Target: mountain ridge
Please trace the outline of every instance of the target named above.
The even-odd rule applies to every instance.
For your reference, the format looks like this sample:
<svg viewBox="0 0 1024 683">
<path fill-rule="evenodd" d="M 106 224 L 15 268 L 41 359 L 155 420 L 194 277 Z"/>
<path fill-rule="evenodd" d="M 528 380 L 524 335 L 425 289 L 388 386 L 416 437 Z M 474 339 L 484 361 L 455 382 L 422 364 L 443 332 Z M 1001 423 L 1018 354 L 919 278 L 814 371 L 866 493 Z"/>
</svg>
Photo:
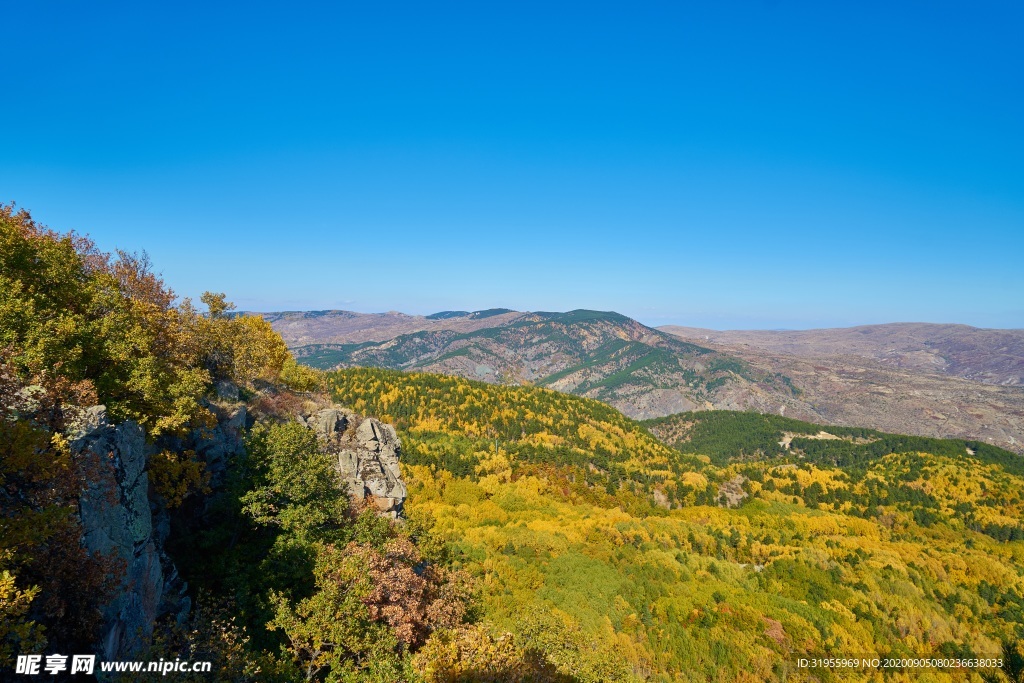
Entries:
<svg viewBox="0 0 1024 683">
<path fill-rule="evenodd" d="M 834 425 L 856 426 L 942 438 L 978 439 L 1024 453 L 1024 389 L 999 376 L 1000 383 L 979 381 L 976 376 L 997 372 L 985 364 L 985 358 L 1010 359 L 1000 367 L 1015 368 L 1017 346 L 996 344 L 988 355 L 980 354 L 971 378 L 940 371 L 932 359 L 936 347 L 926 345 L 930 335 L 954 335 L 962 366 L 970 363 L 971 347 L 986 349 L 1004 336 L 1016 340 L 1017 330 L 986 330 L 967 326 L 906 323 L 812 331 L 720 331 L 672 326 L 653 328 L 618 313 L 579 309 L 567 312 L 523 312 L 491 308 L 483 311 L 444 311 L 423 317 L 393 312 L 366 314 L 346 311 L 263 313 L 304 364 L 322 368 L 367 366 L 435 372 L 499 383 L 531 383 L 605 401 L 632 417 L 646 419 L 698 409 L 752 410 Z M 802 356 L 753 345 L 762 336 L 777 345 L 798 344 Z M 982 334 L 972 343 L 962 335 Z M 891 339 L 901 340 L 902 346 L 885 345 Z"/>
<path fill-rule="evenodd" d="M 478 329 L 514 319 L 523 314 L 509 309 L 492 309 L 472 312 L 456 311 L 444 311 L 427 316 L 407 314 L 395 311 L 380 313 L 362 313 L 337 309 L 317 311 L 290 311 L 253 313 L 261 316 L 273 325 L 290 347 L 313 343 L 333 343 L 342 344 L 372 341 L 384 341 L 399 335 L 424 330 L 459 329 L 465 331 Z M 492 315 L 473 315 L 503 311 Z"/>
<path fill-rule="evenodd" d="M 719 404 L 738 408 L 743 404 L 739 394 L 761 391 L 790 395 L 794 392 L 783 377 L 752 370 L 735 358 L 658 331 L 616 312 L 579 309 L 566 312 L 537 312 L 495 315 L 495 325 L 467 330 L 457 327 L 414 331 L 385 341 L 342 344 L 316 344 L 292 347 L 302 362 L 320 368 L 363 366 L 442 373 L 497 383 L 533 384 L 604 401 L 633 417 L 650 417 Z"/>
</svg>

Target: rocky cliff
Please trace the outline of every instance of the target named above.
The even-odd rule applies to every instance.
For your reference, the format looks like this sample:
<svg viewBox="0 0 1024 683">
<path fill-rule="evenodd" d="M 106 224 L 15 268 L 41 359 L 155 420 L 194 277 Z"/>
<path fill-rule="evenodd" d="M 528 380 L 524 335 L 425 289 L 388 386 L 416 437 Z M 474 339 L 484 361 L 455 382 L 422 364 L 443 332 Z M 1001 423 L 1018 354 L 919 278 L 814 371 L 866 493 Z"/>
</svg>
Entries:
<svg viewBox="0 0 1024 683">
<path fill-rule="evenodd" d="M 85 424 L 76 435 L 71 447 L 79 454 L 89 454 L 108 465 L 83 493 L 79 502 L 84 545 L 91 553 L 112 556 L 120 563 L 124 571 L 121 585 L 113 601 L 105 607 L 99 653 L 105 661 L 128 658 L 139 652 L 149 640 L 161 608 L 188 611 L 189 604 L 171 561 L 163 551 L 160 535 L 154 531 L 154 516 L 150 500 L 148 474 L 145 470 L 148 450 L 143 429 L 136 422 L 128 421 L 115 426 L 108 422 L 104 405 L 88 409 Z"/>
<path fill-rule="evenodd" d="M 230 402 L 209 406 L 218 419 L 212 428 L 192 431 L 189 435 L 148 443 L 143 429 L 132 420 L 115 425 L 108 420 L 104 406 L 90 407 L 71 436 L 73 451 L 105 464 L 79 499 L 84 545 L 91 553 L 112 556 L 123 569 L 123 579 L 114 599 L 104 608 L 102 636 L 97 651 L 104 661 L 135 658 L 151 640 L 157 620 L 168 615 L 183 623 L 192 605 L 187 590 L 164 546 L 170 533 L 170 515 L 150 487 L 147 463 L 157 450 L 193 451 L 204 461 L 215 496 L 231 456 L 244 456 L 244 431 L 254 420 L 244 403 Z M 297 415 L 296 419 L 317 433 L 327 454 L 334 459 L 340 482 L 354 499 L 371 501 L 383 515 L 399 519 L 407 493 L 399 468 L 401 444 L 393 427 L 335 406 Z"/>
<path fill-rule="evenodd" d="M 392 518 L 400 518 L 407 493 L 399 468 L 401 444 L 393 426 L 371 418 L 365 418 L 339 407 L 331 407 L 297 416 L 299 421 L 317 433 L 326 451 L 336 459 L 336 470 L 351 496 L 358 500 L 369 500 L 384 514 Z"/>
</svg>

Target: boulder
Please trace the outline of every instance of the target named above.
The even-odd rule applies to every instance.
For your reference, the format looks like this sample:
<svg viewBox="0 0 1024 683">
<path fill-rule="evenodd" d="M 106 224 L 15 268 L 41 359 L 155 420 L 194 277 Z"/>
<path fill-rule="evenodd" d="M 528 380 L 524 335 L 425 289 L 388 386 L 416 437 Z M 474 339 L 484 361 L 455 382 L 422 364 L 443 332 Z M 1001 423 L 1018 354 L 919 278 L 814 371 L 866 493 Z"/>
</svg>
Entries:
<svg viewBox="0 0 1024 683">
<path fill-rule="evenodd" d="M 343 434 L 348 426 L 349 422 L 349 414 L 342 410 L 334 408 L 319 411 L 307 419 L 306 424 L 317 432 L 318 436 L 325 441 L 333 441 Z"/>
<path fill-rule="evenodd" d="M 363 418 L 341 408 L 331 407 L 299 418 L 299 422 L 314 430 L 324 446 L 325 452 L 334 457 L 339 478 L 347 487 L 351 497 L 358 500 L 368 499 L 383 514 L 395 519 L 400 518 L 407 492 L 400 470 L 401 443 L 393 426 L 371 418 Z"/>
</svg>

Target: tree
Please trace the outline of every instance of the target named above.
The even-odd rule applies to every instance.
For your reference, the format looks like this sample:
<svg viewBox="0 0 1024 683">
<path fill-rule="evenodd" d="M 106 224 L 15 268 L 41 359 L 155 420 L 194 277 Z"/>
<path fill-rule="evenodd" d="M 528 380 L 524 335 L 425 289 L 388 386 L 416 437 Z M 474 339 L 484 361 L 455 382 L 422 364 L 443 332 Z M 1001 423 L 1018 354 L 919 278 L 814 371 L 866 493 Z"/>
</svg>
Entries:
<svg viewBox="0 0 1024 683">
<path fill-rule="evenodd" d="M 15 577 L 9 570 L 0 570 L 0 667 L 7 669 L 13 667 L 15 654 L 23 653 L 40 652 L 46 643 L 44 629 L 28 616 L 30 605 L 41 590 L 37 587 L 18 589 Z"/>
<path fill-rule="evenodd" d="M 315 432 L 295 422 L 278 425 L 256 425 L 247 440 L 247 449 L 254 473 L 253 486 L 241 499 L 243 510 L 259 524 L 273 526 L 308 543 L 315 541 L 340 541 L 346 538 L 348 499 L 340 487 L 330 459 L 321 450 Z"/>
<path fill-rule="evenodd" d="M 409 654 L 423 644 L 434 629 L 452 628 L 460 624 L 465 612 L 466 587 L 464 577 L 425 564 L 416 546 L 406 537 L 398 535 L 379 550 L 368 544 L 352 542 L 343 547 L 328 544 L 318 547 L 314 572 L 316 589 L 312 596 L 293 603 L 280 594 L 273 596 L 277 609 L 271 628 L 280 629 L 287 637 L 290 651 L 306 672 L 307 681 L 329 670 L 328 680 L 342 680 L 344 676 L 358 674 L 382 680 L 400 680 L 409 673 Z"/>
</svg>

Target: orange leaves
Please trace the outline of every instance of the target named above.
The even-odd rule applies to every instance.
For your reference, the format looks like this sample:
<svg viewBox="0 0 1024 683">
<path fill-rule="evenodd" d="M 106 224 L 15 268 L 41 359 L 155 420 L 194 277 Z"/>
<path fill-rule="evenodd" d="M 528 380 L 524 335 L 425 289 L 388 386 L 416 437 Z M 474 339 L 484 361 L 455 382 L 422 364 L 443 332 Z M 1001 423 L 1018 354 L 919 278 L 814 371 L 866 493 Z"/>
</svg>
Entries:
<svg viewBox="0 0 1024 683">
<path fill-rule="evenodd" d="M 346 551 L 361 564 L 370 590 L 361 598 L 372 620 L 388 623 L 399 641 L 409 646 L 421 645 L 430 629 L 449 628 L 459 624 L 465 611 L 464 592 L 457 584 L 458 577 L 453 573 L 428 566 L 417 571 L 422 560 L 418 549 L 407 538 L 399 537 L 387 544 L 381 553 L 363 544 L 350 544 Z"/>
<path fill-rule="evenodd" d="M 373 660 L 380 661 L 419 648 L 434 630 L 456 628 L 463 619 L 469 594 L 468 578 L 463 574 L 435 567 L 425 562 L 419 550 L 407 537 L 397 536 L 378 548 L 368 543 L 351 542 L 342 548 L 329 544 L 318 546 L 315 570 L 316 593 L 293 605 L 280 595 L 276 596 L 277 615 L 270 627 L 284 631 L 289 641 L 291 654 L 309 670 L 328 668 L 337 672 L 353 668 L 358 669 Z"/>
</svg>

